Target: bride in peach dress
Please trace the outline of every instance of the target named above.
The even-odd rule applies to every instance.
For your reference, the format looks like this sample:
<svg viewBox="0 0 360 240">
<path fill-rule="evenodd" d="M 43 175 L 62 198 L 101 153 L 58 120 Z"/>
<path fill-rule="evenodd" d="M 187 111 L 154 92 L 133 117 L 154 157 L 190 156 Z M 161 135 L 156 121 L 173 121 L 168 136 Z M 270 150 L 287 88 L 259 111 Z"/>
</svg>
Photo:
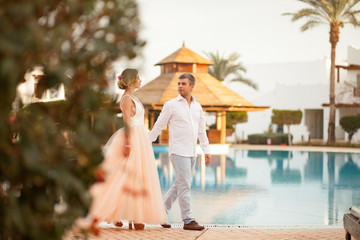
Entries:
<svg viewBox="0 0 360 240">
<path fill-rule="evenodd" d="M 144 229 L 144 223 L 153 224 L 163 224 L 167 223 L 167 217 L 163 202 L 153 150 L 147 131 L 144 125 L 144 107 L 133 94 L 135 90 L 141 86 L 141 82 L 137 69 L 125 69 L 118 78 L 118 87 L 125 90 L 120 102 L 120 107 L 123 114 L 124 127 L 115 132 L 104 147 L 104 160 L 100 166 L 103 171 L 105 171 L 106 177 L 104 182 L 94 184 L 90 190 L 93 200 L 90 210 L 91 216 L 101 221 L 112 222 L 117 226 L 123 226 L 122 220 L 129 221 L 129 227 L 131 230 L 133 222 L 135 229 L 140 230 Z"/>
</svg>

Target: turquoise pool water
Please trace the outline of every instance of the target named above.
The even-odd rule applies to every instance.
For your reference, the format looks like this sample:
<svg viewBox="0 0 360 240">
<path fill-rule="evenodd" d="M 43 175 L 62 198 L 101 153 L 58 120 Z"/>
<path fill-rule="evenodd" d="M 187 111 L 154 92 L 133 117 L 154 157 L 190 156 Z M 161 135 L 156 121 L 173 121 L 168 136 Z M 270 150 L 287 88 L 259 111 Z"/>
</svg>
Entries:
<svg viewBox="0 0 360 240">
<path fill-rule="evenodd" d="M 212 163 L 204 168 L 198 159 L 193 175 L 192 190 L 192 209 L 194 217 L 202 224 L 213 224 L 259 226 L 342 226 L 343 215 L 347 213 L 350 206 L 360 206 L 360 153 L 345 153 L 293 151 L 247 150 L 230 148 L 229 153 L 225 155 L 212 155 Z M 162 149 L 157 147 L 155 152 L 161 186 L 164 194 L 175 180 L 175 174 L 169 161 L 166 147 Z M 174 223 L 181 223 L 180 209 L 176 201 L 169 215 L 169 222 Z"/>
</svg>

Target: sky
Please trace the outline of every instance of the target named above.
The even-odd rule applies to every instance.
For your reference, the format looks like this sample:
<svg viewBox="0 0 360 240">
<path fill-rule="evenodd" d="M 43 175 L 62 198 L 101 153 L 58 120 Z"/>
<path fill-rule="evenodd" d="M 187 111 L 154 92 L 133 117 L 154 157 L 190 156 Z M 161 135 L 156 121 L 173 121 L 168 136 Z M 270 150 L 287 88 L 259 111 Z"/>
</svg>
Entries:
<svg viewBox="0 0 360 240">
<path fill-rule="evenodd" d="M 169 0 L 138 0 L 142 28 L 139 36 L 147 42 L 142 52 L 143 56 L 132 64 L 139 68 L 144 84 L 160 75 L 160 67 L 155 64 L 183 46 L 183 40 L 188 48 L 205 57 L 204 52 L 213 52 L 218 51 L 226 56 L 233 52 L 241 54 L 240 60 L 245 67 L 252 64 L 281 63 L 322 60 L 330 55 L 329 31 L 328 26 L 324 25 L 302 32 L 300 28 L 304 22 L 292 22 L 290 16 L 282 16 L 283 13 L 297 11 L 307 5 L 294 0 L 183 0 L 179 1 Z M 337 61 L 345 61 L 347 54 L 347 45 L 360 46 L 360 29 L 347 25 L 341 29 L 340 41 L 337 47 Z"/>
</svg>

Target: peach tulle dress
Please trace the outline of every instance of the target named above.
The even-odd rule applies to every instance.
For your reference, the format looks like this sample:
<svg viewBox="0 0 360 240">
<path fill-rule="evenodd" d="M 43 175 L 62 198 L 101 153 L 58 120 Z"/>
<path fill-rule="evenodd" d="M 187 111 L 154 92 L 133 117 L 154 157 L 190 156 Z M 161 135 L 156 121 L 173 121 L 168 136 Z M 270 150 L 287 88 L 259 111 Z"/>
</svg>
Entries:
<svg viewBox="0 0 360 240">
<path fill-rule="evenodd" d="M 125 220 L 133 221 L 137 223 L 160 224 L 167 223 L 167 217 L 163 203 L 158 174 L 151 142 L 144 124 L 144 108 L 141 103 L 129 95 L 124 95 L 123 98 L 127 96 L 131 98 L 136 107 L 136 114 L 130 119 L 130 136 L 131 150 L 129 156 L 125 157 L 122 152 L 124 145 L 124 128 L 120 129 L 114 133 L 107 143 L 104 148 L 104 160 L 101 166 L 106 174 L 106 178 L 104 182 L 94 184 L 90 190 L 93 200 L 90 210 L 91 216 L 97 218 L 101 221 L 114 222 Z"/>
</svg>

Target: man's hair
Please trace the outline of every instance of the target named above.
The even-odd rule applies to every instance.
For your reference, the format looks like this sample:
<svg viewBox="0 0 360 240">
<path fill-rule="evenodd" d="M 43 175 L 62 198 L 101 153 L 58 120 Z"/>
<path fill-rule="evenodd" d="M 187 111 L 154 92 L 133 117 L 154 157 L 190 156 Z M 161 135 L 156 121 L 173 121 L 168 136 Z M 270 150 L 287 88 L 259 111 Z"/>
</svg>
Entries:
<svg viewBox="0 0 360 240">
<path fill-rule="evenodd" d="M 194 76 L 192 74 L 188 73 L 184 73 L 180 75 L 179 78 L 180 79 L 185 79 L 185 78 L 189 79 L 190 85 L 196 86 L 195 85 L 196 81 Z"/>
</svg>

